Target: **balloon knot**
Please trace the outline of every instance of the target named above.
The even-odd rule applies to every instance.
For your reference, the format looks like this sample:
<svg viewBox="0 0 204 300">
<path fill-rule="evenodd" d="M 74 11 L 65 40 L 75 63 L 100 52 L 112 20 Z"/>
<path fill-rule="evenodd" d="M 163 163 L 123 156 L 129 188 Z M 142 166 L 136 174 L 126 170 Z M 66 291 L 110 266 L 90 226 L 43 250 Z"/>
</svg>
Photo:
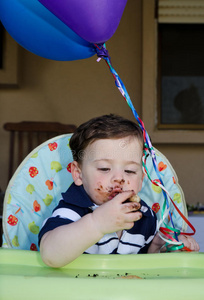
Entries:
<svg viewBox="0 0 204 300">
<path fill-rule="evenodd" d="M 111 62 L 111 59 L 109 55 L 109 53 L 105 46 L 104 45 L 106 44 L 94 44 L 96 51 L 96 53 L 99 58 L 97 61 L 100 61 L 101 58 L 107 59 L 108 58 Z"/>
</svg>

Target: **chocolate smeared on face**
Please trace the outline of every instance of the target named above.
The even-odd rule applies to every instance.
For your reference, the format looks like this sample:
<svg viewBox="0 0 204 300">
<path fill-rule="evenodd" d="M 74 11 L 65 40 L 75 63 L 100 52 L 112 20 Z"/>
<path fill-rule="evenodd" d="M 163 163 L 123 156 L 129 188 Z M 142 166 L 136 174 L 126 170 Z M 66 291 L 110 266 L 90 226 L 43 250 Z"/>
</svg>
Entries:
<svg viewBox="0 0 204 300">
<path fill-rule="evenodd" d="M 126 182 L 125 181 L 124 179 L 118 180 L 117 179 L 113 181 L 116 182 L 121 185 L 122 185 Z"/>
</svg>

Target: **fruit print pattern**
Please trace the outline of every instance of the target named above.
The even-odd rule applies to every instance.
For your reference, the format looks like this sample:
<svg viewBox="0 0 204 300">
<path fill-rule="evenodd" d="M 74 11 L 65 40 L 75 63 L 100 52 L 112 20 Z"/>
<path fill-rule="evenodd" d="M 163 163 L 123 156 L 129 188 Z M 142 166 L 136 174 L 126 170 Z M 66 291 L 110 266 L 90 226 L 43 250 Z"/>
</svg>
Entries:
<svg viewBox="0 0 204 300">
<path fill-rule="evenodd" d="M 36 212 L 40 211 L 41 207 L 41 206 L 37 201 L 36 199 L 33 203 L 33 208 L 35 212 Z"/>
<path fill-rule="evenodd" d="M 69 144 L 70 134 L 52 139 L 37 148 L 28 159 L 23 162 L 22 166 L 9 189 L 5 200 L 6 208 L 3 218 L 5 223 L 7 224 L 6 228 L 8 233 L 3 243 L 11 247 L 33 251 L 39 251 L 38 240 L 38 234 L 44 220 L 51 215 L 53 210 L 61 198 L 61 193 L 66 191 L 69 186 L 73 181 L 71 174 L 71 163 L 73 159 Z M 172 172 L 173 168 L 169 168 L 169 162 L 158 152 L 156 152 L 159 171 L 165 184 L 169 184 L 171 196 L 178 207 L 182 212 L 183 202 L 183 194 L 177 184 L 177 178 L 176 173 Z M 161 188 L 151 183 L 147 177 L 143 181 L 144 187 L 138 195 L 158 214 L 158 219 L 160 216 L 161 208 L 163 204 L 163 195 Z M 178 228 L 182 228 L 182 220 L 179 219 L 171 206 L 172 217 Z M 151 169 L 150 174 L 153 181 L 158 181 L 158 177 Z M 152 164 L 149 163 L 147 158 L 147 166 L 148 170 L 152 168 Z"/>
<path fill-rule="evenodd" d="M 179 203 L 181 203 L 182 202 L 181 195 L 180 193 L 175 193 L 173 197 L 173 201 Z"/>
<path fill-rule="evenodd" d="M 32 233 L 37 235 L 39 232 L 39 226 L 36 225 L 34 221 L 28 224 L 28 229 L 29 227 L 30 232 L 32 232 Z"/>
<path fill-rule="evenodd" d="M 157 193 L 161 193 L 162 191 L 161 187 L 152 183 L 152 187 L 153 191 Z M 154 179 L 156 180 L 153 180 L 153 182 L 158 183 L 156 182 L 160 183 L 162 182 L 158 179 Z"/>
<path fill-rule="evenodd" d="M 53 199 L 53 196 L 49 194 L 48 193 L 44 199 L 42 199 L 45 205 L 48 206 L 52 203 Z"/>
<path fill-rule="evenodd" d="M 9 194 L 8 198 L 7 203 L 10 204 L 12 199 L 11 194 Z"/>
<path fill-rule="evenodd" d="M 34 153 L 31 157 L 33 158 L 37 158 L 38 156 L 38 152 Z"/>
<path fill-rule="evenodd" d="M 56 161 L 52 161 L 51 164 L 51 170 L 55 170 L 56 172 L 56 173 L 62 170 L 62 166 L 60 162 Z"/>
<path fill-rule="evenodd" d="M 55 141 L 54 143 L 49 143 L 48 146 L 51 152 L 52 151 L 53 151 L 57 149 L 58 145 Z"/>
<path fill-rule="evenodd" d="M 159 161 L 158 168 L 159 172 L 160 172 L 164 171 L 167 167 L 166 163 L 165 165 L 162 161 L 160 163 Z"/>
<path fill-rule="evenodd" d="M 16 226 L 18 222 L 18 218 L 13 215 L 10 215 L 8 218 L 7 223 L 12 226 Z"/>
<path fill-rule="evenodd" d="M 18 237 L 16 234 L 12 240 L 12 245 L 15 247 L 19 247 L 19 244 Z"/>
<path fill-rule="evenodd" d="M 33 185 L 32 184 L 28 184 L 26 188 L 26 191 L 31 194 L 35 191 L 35 189 Z"/>
<path fill-rule="evenodd" d="M 67 166 L 67 171 L 71 173 L 71 164 L 70 162 Z"/>
<path fill-rule="evenodd" d="M 38 251 L 37 247 L 33 242 L 30 247 L 30 250 L 33 251 Z"/>
<path fill-rule="evenodd" d="M 53 188 L 53 180 L 46 180 L 45 184 L 46 184 L 49 190 L 52 190 Z"/>
<path fill-rule="evenodd" d="M 29 169 L 29 173 L 30 177 L 34 178 L 34 177 L 38 175 L 38 173 L 39 173 L 37 168 L 35 167 L 30 167 Z"/>
<path fill-rule="evenodd" d="M 160 207 L 159 203 L 154 203 L 152 206 L 152 210 L 156 213 L 158 213 L 159 209 L 160 211 Z"/>
</svg>

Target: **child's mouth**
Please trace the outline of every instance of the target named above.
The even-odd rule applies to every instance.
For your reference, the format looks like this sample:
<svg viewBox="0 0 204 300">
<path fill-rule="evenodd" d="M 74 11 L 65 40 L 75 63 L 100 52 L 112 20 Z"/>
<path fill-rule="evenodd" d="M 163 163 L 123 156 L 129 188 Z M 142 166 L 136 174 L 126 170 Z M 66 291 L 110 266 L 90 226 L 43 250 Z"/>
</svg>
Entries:
<svg viewBox="0 0 204 300">
<path fill-rule="evenodd" d="M 109 191 L 108 200 L 111 200 L 118 195 L 118 194 L 122 192 L 122 188 L 116 188 L 114 189 L 113 189 Z"/>
</svg>

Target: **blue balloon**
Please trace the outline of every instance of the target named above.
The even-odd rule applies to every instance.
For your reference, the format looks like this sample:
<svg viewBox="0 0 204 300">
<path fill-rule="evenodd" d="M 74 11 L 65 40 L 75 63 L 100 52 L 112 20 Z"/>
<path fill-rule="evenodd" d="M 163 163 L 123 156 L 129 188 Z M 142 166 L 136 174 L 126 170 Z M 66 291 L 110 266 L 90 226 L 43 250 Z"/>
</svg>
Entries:
<svg viewBox="0 0 204 300">
<path fill-rule="evenodd" d="M 22 47 L 35 54 L 45 58 L 62 61 L 68 61 L 88 58 L 96 54 L 94 46 L 80 37 L 75 33 L 66 25 L 46 8 L 37 0 L 0 0 L 0 19 L 3 25 L 8 32 Z"/>
</svg>

